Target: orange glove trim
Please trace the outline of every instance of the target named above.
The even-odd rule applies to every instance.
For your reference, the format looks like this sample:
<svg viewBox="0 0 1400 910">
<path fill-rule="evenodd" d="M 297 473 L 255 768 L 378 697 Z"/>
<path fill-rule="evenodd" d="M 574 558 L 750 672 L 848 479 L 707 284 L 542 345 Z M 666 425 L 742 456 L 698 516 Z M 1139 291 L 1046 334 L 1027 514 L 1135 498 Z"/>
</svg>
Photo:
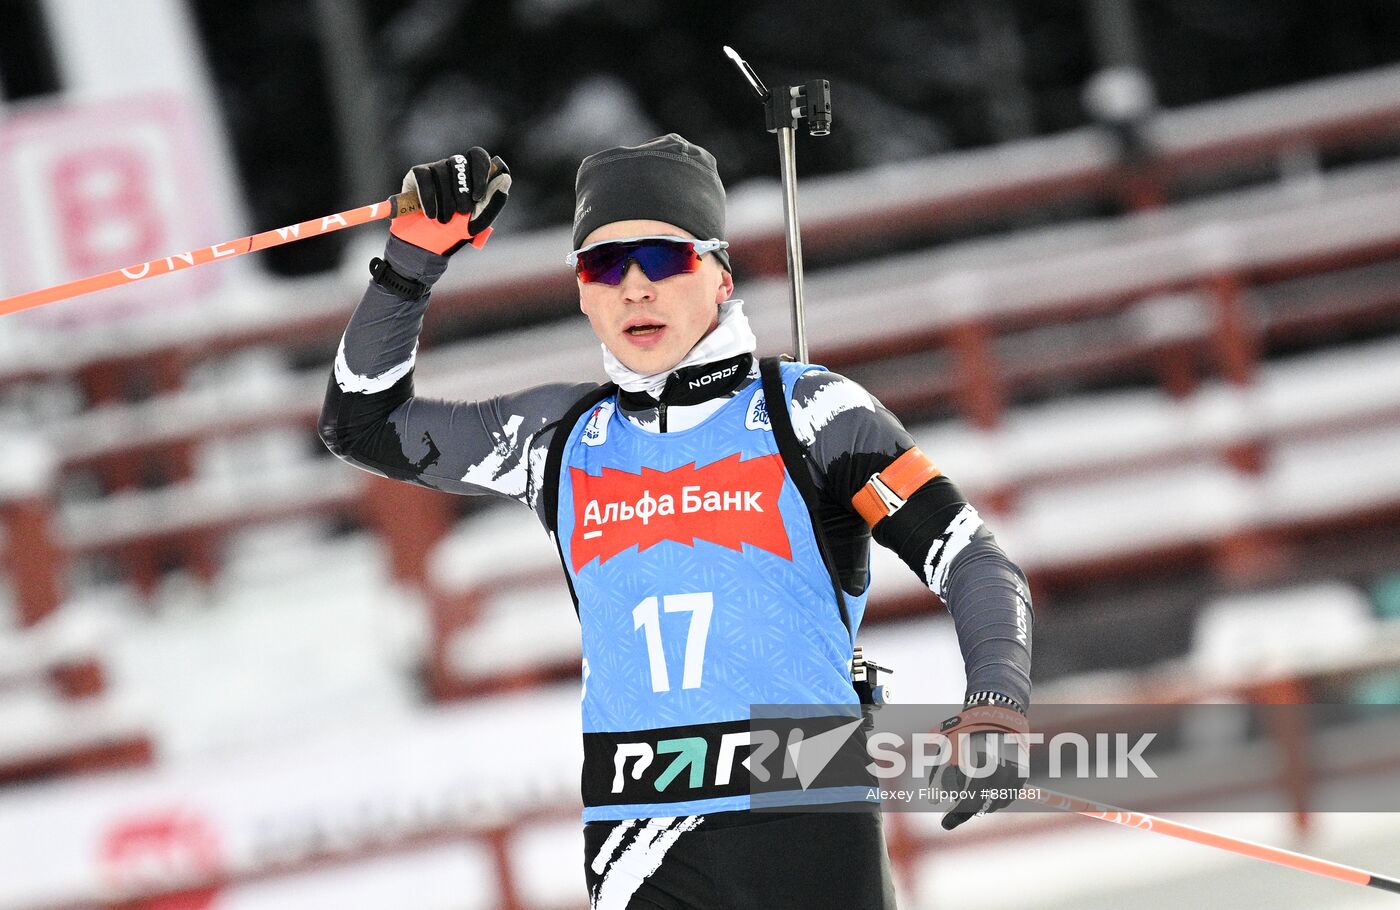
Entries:
<svg viewBox="0 0 1400 910">
<path fill-rule="evenodd" d="M 489 237 L 492 229 L 488 227 L 475 234 L 470 231 L 470 215 L 456 214 L 448 223 L 443 224 L 419 212 L 397 217 L 391 221 L 390 232 L 401 239 L 422 249 L 441 255 L 461 242 L 466 241 L 473 247 L 481 248 Z"/>
</svg>

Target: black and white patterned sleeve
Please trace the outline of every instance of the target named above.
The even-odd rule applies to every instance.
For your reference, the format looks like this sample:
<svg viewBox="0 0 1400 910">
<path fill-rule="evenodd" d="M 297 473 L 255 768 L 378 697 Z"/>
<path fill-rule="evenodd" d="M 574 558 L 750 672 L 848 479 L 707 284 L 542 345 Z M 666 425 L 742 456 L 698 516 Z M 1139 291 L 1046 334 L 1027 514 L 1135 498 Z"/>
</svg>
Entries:
<svg viewBox="0 0 1400 910">
<path fill-rule="evenodd" d="M 1001 693 L 1024 707 L 1029 704 L 1032 614 L 1029 590 L 1022 572 L 1005 554 L 979 514 L 948 477 L 939 474 L 910 495 L 904 506 L 872 528 L 873 539 L 896 553 L 947 606 L 955 624 L 965 663 L 969 694 L 986 691 Z M 814 475 L 827 506 L 843 506 L 854 514 L 851 499 L 865 483 L 915 444 L 898 419 L 857 383 L 834 372 L 804 373 L 794 388 L 792 407 L 794 430 L 812 455 Z"/>
<path fill-rule="evenodd" d="M 413 375 L 419 334 L 427 301 L 403 300 L 374 284 L 370 284 L 342 339 L 332 371 L 319 424 L 320 437 L 334 454 L 351 464 L 378 474 L 448 492 L 504 496 L 534 507 L 537 497 L 536 481 L 541 473 L 549 436 L 559 418 L 592 384 L 549 384 L 479 401 L 449 402 L 415 396 Z M 391 238 L 388 250 L 391 264 L 402 273 L 435 280 L 443 260 Z"/>
</svg>

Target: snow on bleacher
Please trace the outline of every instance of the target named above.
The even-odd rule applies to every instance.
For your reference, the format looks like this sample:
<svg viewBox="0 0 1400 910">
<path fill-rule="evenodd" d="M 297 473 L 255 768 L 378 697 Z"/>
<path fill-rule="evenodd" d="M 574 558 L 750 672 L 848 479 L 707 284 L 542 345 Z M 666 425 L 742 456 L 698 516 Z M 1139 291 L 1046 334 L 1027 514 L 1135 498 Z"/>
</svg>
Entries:
<svg viewBox="0 0 1400 910">
<path fill-rule="evenodd" d="M 557 686 L 522 695 L 496 697 L 390 715 L 358 703 L 353 691 L 323 708 L 321 720 L 299 729 L 278 730 L 251 748 L 189 755 L 148 770 L 32 784 L 0 791 L 0 849 L 9 869 L 24 869 L 25 875 L 0 875 L 0 910 L 29 910 L 37 906 L 120 902 L 124 889 L 139 893 L 210 877 L 235 881 L 315 867 L 306 884 L 325 874 L 341 894 L 357 879 L 372 889 L 375 869 L 422 862 L 427 887 L 467 886 L 495 894 L 495 879 L 482 875 L 481 849 L 472 839 L 522 813 L 543 813 L 558 820 L 576 812 L 579 764 L 577 687 Z M 294 878 L 235 886 L 249 906 L 302 906 Z M 567 868 L 518 869 L 517 876 L 576 875 L 576 853 Z M 316 688 L 316 665 L 306 667 L 301 685 Z M 225 720 L 258 726 L 257 718 L 225 714 Z M 204 685 L 207 680 L 187 671 L 185 685 Z M 280 697 L 305 702 L 305 697 L 283 687 Z M 285 883 L 290 903 L 275 901 Z M 264 711 L 286 714 L 274 701 Z M 443 843 L 441 853 L 425 844 Z M 382 852 L 384 861 L 364 860 Z"/>
<path fill-rule="evenodd" d="M 128 747 L 143 751 L 148 722 L 140 702 L 129 693 L 113 691 L 99 679 L 95 692 L 66 693 L 54 678 L 66 668 L 100 666 L 107 645 L 132 627 L 131 603 L 122 603 L 120 592 L 110 592 L 105 596 L 81 596 L 33 626 L 0 629 L 0 771 L 39 767 L 87 754 Z"/>
<path fill-rule="evenodd" d="M 1375 641 L 1379 623 L 1369 602 L 1359 590 L 1345 583 L 1325 581 L 1283 589 L 1220 596 L 1203 607 L 1196 622 L 1191 659 L 1194 667 L 1205 679 L 1241 682 L 1315 672 L 1321 667 L 1343 662 Z"/>
<path fill-rule="evenodd" d="M 441 844 L 243 884 L 221 890 L 217 899 L 217 910 L 339 910 L 350 907 L 383 908 L 405 906 L 405 882 L 411 882 L 413 910 L 493 910 L 501 905 L 501 896 L 487 845 L 475 842 Z M 557 850 L 545 872 L 526 881 L 549 882 L 566 877 L 558 863 L 568 860 L 567 871 L 575 868 L 582 849 L 582 833 L 578 833 L 576 847 L 567 858 Z M 554 906 L 570 906 L 584 890 L 581 870 L 574 881 L 564 881 L 570 901 L 556 901 Z"/>
<path fill-rule="evenodd" d="M 974 499 L 980 491 L 1030 485 L 1011 514 L 995 517 L 998 532 L 1021 563 L 1032 568 L 1189 540 L 1207 540 L 1243 528 L 1277 525 L 1315 517 L 1340 516 L 1363 506 L 1400 502 L 1400 340 L 1386 339 L 1262 364 L 1253 385 L 1244 389 L 1214 382 L 1180 403 L 1157 390 L 1084 396 L 1009 411 L 1001 428 L 985 432 L 954 422 L 914 430 L 915 438 Z M 1229 467 L 1220 457 L 1226 447 L 1260 440 L 1272 442 L 1262 474 L 1251 477 Z"/>
<path fill-rule="evenodd" d="M 435 550 L 429 562 L 429 585 L 455 602 L 464 594 L 473 598 L 477 611 L 466 623 L 448 632 L 444 647 L 446 670 L 468 682 L 484 680 L 497 673 L 512 673 L 538 668 L 578 664 L 582 656 L 572 602 L 562 578 L 556 551 L 532 511 L 514 503 L 502 504 L 463 522 Z"/>
<path fill-rule="evenodd" d="M 0 635 L 0 765 L 15 765 L 28 756 L 57 755 L 87 745 L 139 735 L 150 737 L 160 758 L 182 760 L 297 736 L 350 718 L 387 720 L 413 712 L 423 699 L 416 679 L 428 646 L 427 614 L 420 594 L 391 581 L 379 540 L 368 534 L 331 538 L 324 523 L 312 520 L 271 525 L 234 534 L 227 547 L 227 563 L 214 585 L 208 587 L 181 574 L 170 575 L 149 602 L 120 587 L 90 587 L 35 626 Z M 101 694 L 77 700 L 62 697 L 43 681 L 50 669 L 88 659 L 99 662 L 104 683 Z"/>
<path fill-rule="evenodd" d="M 423 608 L 419 596 L 389 580 L 384 553 L 377 540 L 367 533 L 327 540 L 317 522 L 275 526 L 243 533 L 231 543 L 227 566 L 212 589 L 179 577 L 170 578 L 153 605 L 154 616 L 111 644 L 106 654 L 115 688 L 133 693 L 145 705 L 161 757 L 177 759 L 289 738 L 354 718 L 392 719 L 414 711 L 421 700 L 413 677 L 424 646 Z"/>
</svg>

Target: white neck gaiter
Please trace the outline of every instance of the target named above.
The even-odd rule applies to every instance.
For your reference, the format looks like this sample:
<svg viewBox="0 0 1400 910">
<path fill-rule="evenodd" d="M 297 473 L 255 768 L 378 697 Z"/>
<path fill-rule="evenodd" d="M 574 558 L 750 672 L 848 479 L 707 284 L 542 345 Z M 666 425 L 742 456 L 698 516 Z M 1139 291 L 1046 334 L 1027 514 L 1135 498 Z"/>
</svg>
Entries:
<svg viewBox="0 0 1400 910">
<path fill-rule="evenodd" d="M 742 310 L 743 300 L 731 299 L 720 305 L 719 322 L 715 329 L 701 339 L 682 360 L 667 370 L 650 374 L 640 374 L 625 366 L 606 346 L 602 345 L 605 372 L 624 391 L 645 393 L 658 399 L 670 374 L 684 368 L 753 352 L 756 348 L 756 339 Z"/>
</svg>

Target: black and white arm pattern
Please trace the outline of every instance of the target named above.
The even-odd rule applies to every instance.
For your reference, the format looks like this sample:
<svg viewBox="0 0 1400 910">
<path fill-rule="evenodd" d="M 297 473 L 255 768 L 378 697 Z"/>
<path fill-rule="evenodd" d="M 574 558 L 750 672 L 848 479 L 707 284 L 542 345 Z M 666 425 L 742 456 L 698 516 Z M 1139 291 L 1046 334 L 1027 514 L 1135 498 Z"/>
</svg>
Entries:
<svg viewBox="0 0 1400 910">
<path fill-rule="evenodd" d="M 895 552 L 947 606 L 955 625 L 967 677 L 967 694 L 996 691 L 1024 707 L 1029 705 L 1033 614 L 1028 586 L 1021 570 L 1007 557 L 982 519 L 950 479 L 940 475 L 919 488 L 897 512 L 876 524 L 871 534 L 875 541 Z M 793 428 L 812 456 L 814 478 L 822 492 L 824 521 L 835 550 L 842 549 L 841 531 L 849 537 L 862 532 L 866 525 L 853 511 L 849 500 L 874 475 L 915 444 L 899 420 L 857 383 L 832 372 L 810 372 L 800 377 L 793 392 Z M 839 567 L 843 561 L 839 552 L 835 556 Z"/>
<path fill-rule="evenodd" d="M 334 454 L 351 464 L 381 475 L 452 493 L 505 497 L 535 508 L 539 501 L 537 485 L 555 423 L 593 383 L 548 384 L 479 401 L 451 402 L 419 397 L 414 393 L 414 369 L 418 338 L 429 299 L 404 300 L 371 282 L 344 333 L 329 382 L 319 425 L 321 439 Z M 397 272 L 430 284 L 440 276 L 447 260 L 390 237 L 386 257 Z"/>
</svg>

